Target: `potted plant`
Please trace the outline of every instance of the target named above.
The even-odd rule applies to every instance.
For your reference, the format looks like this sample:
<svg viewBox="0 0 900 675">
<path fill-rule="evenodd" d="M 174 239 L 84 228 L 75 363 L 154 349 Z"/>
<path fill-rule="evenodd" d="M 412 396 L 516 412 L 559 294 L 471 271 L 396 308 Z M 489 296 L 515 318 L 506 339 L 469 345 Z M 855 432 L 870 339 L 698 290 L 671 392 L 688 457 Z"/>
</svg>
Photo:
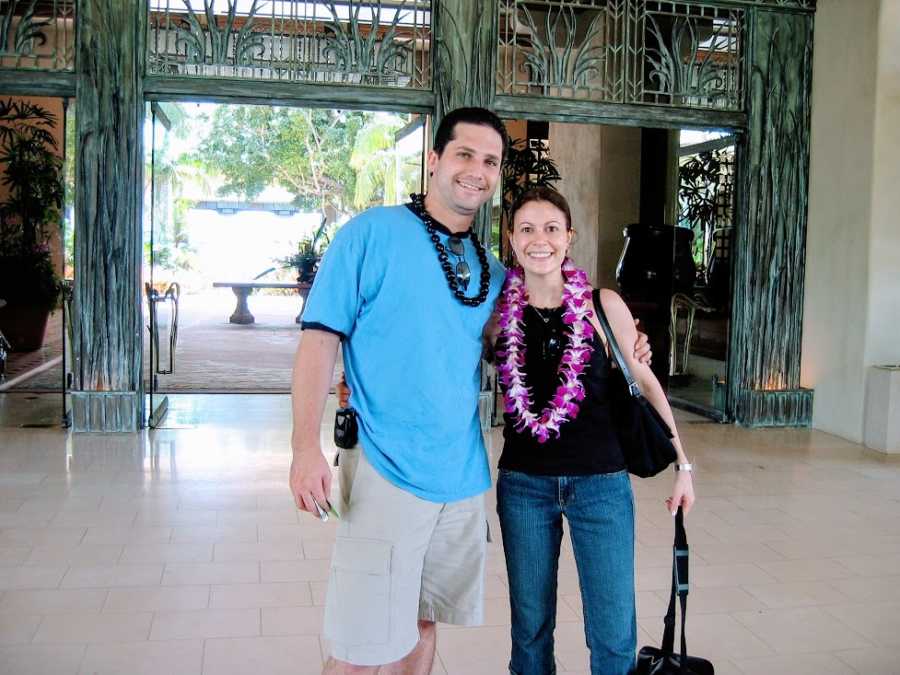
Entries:
<svg viewBox="0 0 900 675">
<path fill-rule="evenodd" d="M 526 191 L 535 187 L 554 187 L 553 184 L 561 179 L 557 166 L 549 156 L 545 141 L 534 139 L 514 139 L 509 144 L 503 165 L 502 176 L 502 210 L 500 226 L 502 228 L 509 221 L 511 209 L 517 198 Z M 512 251 L 502 247 L 504 261 L 508 266 L 513 263 Z M 503 238 L 498 231 L 499 240 L 503 242 Z"/>
<path fill-rule="evenodd" d="M 328 216 L 323 216 L 321 223 L 313 233 L 300 241 L 296 253 L 288 257 L 276 260 L 285 267 L 294 267 L 297 271 L 299 283 L 311 283 L 314 278 L 320 260 L 330 240 L 328 231 L 330 222 Z"/>
<path fill-rule="evenodd" d="M 1 181 L 9 195 L 0 205 L 0 297 L 8 303 L 0 311 L 0 328 L 11 344 L 14 351 L 32 351 L 42 345 L 49 315 L 56 306 L 60 291 L 60 281 L 53 266 L 49 244 L 51 228 L 58 224 L 63 201 L 64 190 L 61 158 L 57 155 L 58 145 L 52 133 L 57 117 L 43 107 L 12 99 L 0 102 L 0 164 L 4 171 Z"/>
</svg>

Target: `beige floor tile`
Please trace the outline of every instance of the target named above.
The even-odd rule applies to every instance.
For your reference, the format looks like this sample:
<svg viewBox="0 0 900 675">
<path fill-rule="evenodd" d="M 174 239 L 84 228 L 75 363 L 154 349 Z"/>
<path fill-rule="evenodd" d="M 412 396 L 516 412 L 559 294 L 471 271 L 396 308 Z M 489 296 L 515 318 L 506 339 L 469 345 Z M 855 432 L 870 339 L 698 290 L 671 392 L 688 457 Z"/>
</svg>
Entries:
<svg viewBox="0 0 900 675">
<path fill-rule="evenodd" d="M 41 615 L 29 615 L 19 611 L 12 613 L 0 608 L 0 646 L 9 646 L 29 643 L 36 632 L 41 620 Z"/>
<path fill-rule="evenodd" d="M 448 675 L 496 675 L 507 672 L 510 653 L 510 637 L 508 627 L 465 628 L 444 631 L 439 635 L 437 648 Z"/>
<path fill-rule="evenodd" d="M 737 621 L 729 614 L 689 614 L 687 630 L 688 642 L 688 652 L 710 660 L 715 664 L 722 660 L 733 660 L 754 658 L 773 655 L 775 651 L 747 627 Z M 656 619 L 640 619 L 638 624 L 656 638 L 649 644 L 658 645 L 662 634 L 662 624 Z M 676 636 L 681 632 L 677 631 Z"/>
<path fill-rule="evenodd" d="M 708 564 L 747 563 L 757 563 L 779 561 L 784 560 L 784 556 L 766 545 L 755 542 L 738 541 L 730 543 L 706 543 L 702 545 L 690 544 L 690 550 L 692 561 L 697 554 Z"/>
<path fill-rule="evenodd" d="M 181 511 L 174 507 L 161 508 L 138 512 L 134 521 L 135 525 L 140 526 L 172 527 L 185 526 L 215 527 L 218 523 L 218 513 L 214 510 L 201 510 Z"/>
<path fill-rule="evenodd" d="M 169 611 L 203 609 L 209 606 L 210 586 L 186 586 L 170 587 L 154 586 L 142 588 L 119 588 L 110 590 L 103 608 L 103 612 L 124 611 Z"/>
<path fill-rule="evenodd" d="M 638 591 L 635 595 L 637 614 L 638 617 L 660 617 L 664 616 L 667 610 L 668 602 L 668 595 L 662 592 L 644 591 Z M 568 596 L 577 600 L 579 607 L 578 612 L 581 617 L 581 601 L 579 597 L 575 596 Z"/>
<path fill-rule="evenodd" d="M 324 617 L 324 611 L 323 607 L 304 606 L 300 607 L 265 607 L 261 609 L 262 617 L 262 634 L 268 636 L 299 635 L 317 635 L 321 634 Z"/>
<path fill-rule="evenodd" d="M 310 588 L 312 597 L 312 601 L 315 606 L 324 606 L 325 604 L 328 581 L 313 581 L 308 584 Z"/>
<path fill-rule="evenodd" d="M 851 650 L 835 652 L 838 658 L 854 668 L 856 672 L 862 675 L 895 675 L 898 671 L 897 665 L 900 661 L 900 649 L 868 648 L 867 649 Z"/>
<path fill-rule="evenodd" d="M 205 543 L 193 543 L 180 542 L 176 543 L 151 543 L 129 544 L 124 547 L 121 560 L 121 564 L 187 563 L 207 563 L 213 561 L 213 544 Z"/>
<path fill-rule="evenodd" d="M 146 640 L 149 633 L 152 616 L 150 612 L 132 613 L 82 613 L 74 613 L 49 615 L 44 618 L 34 638 L 34 643 L 66 643 L 125 642 Z"/>
<path fill-rule="evenodd" d="M 34 547 L 24 565 L 33 566 L 65 565 L 72 566 L 93 566 L 118 563 L 122 553 L 123 545 L 109 544 L 87 544 L 81 543 L 72 547 L 45 546 Z"/>
<path fill-rule="evenodd" d="M 322 667 L 321 652 L 319 640 L 312 636 L 290 636 L 285 637 L 230 638 L 224 639 L 209 639 L 204 642 L 203 675 L 244 675 L 263 672 L 267 675 L 319 675 Z"/>
<path fill-rule="evenodd" d="M 794 608 L 838 603 L 845 600 L 845 596 L 835 588 L 835 584 L 841 583 L 845 580 L 825 582 L 797 582 L 766 584 L 750 584 L 742 586 L 746 591 L 758 599 L 768 608 Z"/>
<path fill-rule="evenodd" d="M 303 559 L 302 548 L 299 541 L 289 542 L 265 542 L 243 543 L 216 543 L 214 549 L 214 559 L 218 562 L 241 561 L 265 561 L 263 568 L 263 578 L 265 582 L 265 567 L 268 562 L 275 561 L 299 561 Z"/>
<path fill-rule="evenodd" d="M 839 562 L 831 559 L 810 559 L 806 560 L 794 560 L 757 563 L 760 568 L 780 582 L 802 582 L 821 581 L 845 578 L 853 576 L 853 572 Z"/>
<path fill-rule="evenodd" d="M 741 611 L 761 609 L 766 607 L 760 600 L 741 588 L 726 587 L 706 588 L 692 587 L 688 596 L 689 617 L 695 614 L 716 613 L 726 613 Z M 657 592 L 656 594 L 662 604 L 661 616 L 665 614 L 668 605 L 669 593 Z"/>
<path fill-rule="evenodd" d="M 324 545 L 333 545 L 333 536 L 336 529 L 325 524 L 317 523 L 303 524 L 296 522 L 291 524 L 274 524 L 262 523 L 257 526 L 260 542 L 275 542 L 279 543 L 288 542 L 298 542 L 302 539 L 304 540 L 320 542 Z"/>
<path fill-rule="evenodd" d="M 836 561 L 843 565 L 854 574 L 858 575 L 873 576 L 883 576 L 892 575 L 900 573 L 900 554 L 893 554 L 891 555 L 874 555 L 843 557 L 836 558 Z"/>
<path fill-rule="evenodd" d="M 14 567 L 0 567 L 0 590 L 31 589 L 50 589 L 58 587 L 68 568 L 64 566 L 18 566 Z"/>
<path fill-rule="evenodd" d="M 170 640 L 236 637 L 251 637 L 260 635 L 260 609 L 204 609 L 191 611 L 159 612 L 155 613 L 150 634 L 150 640 Z"/>
<path fill-rule="evenodd" d="M 177 526 L 172 529 L 171 541 L 174 543 L 191 542 L 222 543 L 227 542 L 252 543 L 258 540 L 257 526 L 253 524 L 236 526 Z"/>
<path fill-rule="evenodd" d="M 135 543 L 166 543 L 171 539 L 172 527 L 89 527 L 81 543 L 85 545 L 99 545 L 118 544 L 122 546 Z"/>
<path fill-rule="evenodd" d="M 74 546 L 81 542 L 88 528 L 82 527 L 31 527 L 27 528 L 5 528 L 0 531 L 0 547 L 43 546 L 41 545 L 60 546 L 69 545 Z"/>
<path fill-rule="evenodd" d="M 0 673 L 8 673 L 12 675 L 77 675 L 86 649 L 85 645 L 32 645 L 0 648 Z"/>
<path fill-rule="evenodd" d="M 317 560 L 321 559 L 330 560 L 333 550 L 333 542 L 326 540 L 313 540 L 303 539 L 301 543 L 304 556 L 305 559 L 312 560 Z"/>
<path fill-rule="evenodd" d="M 746 660 L 739 660 L 736 664 L 740 671 L 746 675 L 772 675 L 778 673 L 783 673 L 793 675 L 857 675 L 855 670 L 834 656 L 821 654 L 796 654 L 794 655 L 785 655 Z M 716 672 L 720 672 L 717 667 Z"/>
<path fill-rule="evenodd" d="M 189 585 L 254 583 L 259 581 L 259 563 L 237 562 L 216 562 L 212 563 L 180 564 L 182 563 L 166 564 L 162 580 L 162 585 L 174 585 L 178 586 Z"/>
<path fill-rule="evenodd" d="M 298 522 L 298 511 L 251 511 L 239 512 L 219 511 L 216 524 L 223 526 L 234 526 L 255 524 L 260 526 L 265 525 L 288 525 Z"/>
<path fill-rule="evenodd" d="M 50 527 L 78 527 L 82 528 L 97 527 L 123 527 L 135 523 L 135 510 L 125 510 L 120 512 L 60 512 L 49 521 Z"/>
<path fill-rule="evenodd" d="M 891 601 L 900 602 L 900 576 L 876 576 L 874 577 L 857 577 L 831 581 L 830 585 L 835 588 L 850 601 L 858 602 L 875 601 Z"/>
<path fill-rule="evenodd" d="M 900 602 L 882 603 L 871 602 L 864 604 L 848 604 L 832 605 L 825 608 L 827 612 L 838 620 L 880 647 L 900 648 Z"/>
<path fill-rule="evenodd" d="M 261 577 L 263 582 L 321 581 L 327 581 L 330 575 L 330 560 L 317 560 L 277 561 L 269 562 L 265 561 L 261 563 Z"/>
<path fill-rule="evenodd" d="M 105 566 L 77 567 L 69 569 L 61 583 L 61 588 L 90 588 L 143 586 L 156 585 L 160 583 L 163 572 L 163 565 L 107 565 Z"/>
<path fill-rule="evenodd" d="M 210 602 L 210 608 L 229 609 L 238 609 L 272 607 L 309 606 L 312 602 L 309 584 L 305 582 L 285 583 L 245 584 L 216 585 L 212 587 Z"/>
<path fill-rule="evenodd" d="M 108 593 L 107 589 L 55 589 L 53 590 L 29 590 L 7 591 L 0 599 L 0 612 L 18 612 L 22 614 L 44 614 L 78 612 L 98 612 L 102 608 Z"/>
<path fill-rule="evenodd" d="M 762 639 L 777 653 L 782 654 L 833 651 L 871 646 L 872 642 L 840 621 L 818 608 L 800 608 L 798 609 L 771 609 L 755 612 L 735 612 L 732 616 Z"/>
<path fill-rule="evenodd" d="M 745 584 L 763 584 L 777 581 L 774 577 L 763 570 L 760 565 L 745 563 L 734 563 L 736 564 L 709 565 L 701 567 L 693 566 L 690 581 L 693 587 L 700 588 L 712 588 L 734 586 Z M 670 588 L 670 582 L 665 588 Z"/>
<path fill-rule="evenodd" d="M 33 550 L 32 547 L 5 547 L 0 544 L 0 566 L 10 566 L 10 567 L 22 565 L 28 558 Z"/>
<path fill-rule="evenodd" d="M 118 675 L 124 673 L 131 675 L 200 675 L 204 644 L 199 640 L 174 640 L 165 642 L 138 642 L 114 644 L 92 644 L 88 647 L 81 670 L 82 673 L 93 675 Z"/>
</svg>

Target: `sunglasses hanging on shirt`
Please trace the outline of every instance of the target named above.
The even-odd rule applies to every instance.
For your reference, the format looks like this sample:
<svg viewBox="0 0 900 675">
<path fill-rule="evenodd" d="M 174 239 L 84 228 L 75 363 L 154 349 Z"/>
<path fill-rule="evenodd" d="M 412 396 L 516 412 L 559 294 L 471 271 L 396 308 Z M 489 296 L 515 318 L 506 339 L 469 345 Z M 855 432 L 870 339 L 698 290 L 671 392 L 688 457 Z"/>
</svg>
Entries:
<svg viewBox="0 0 900 675">
<path fill-rule="evenodd" d="M 411 194 L 411 203 L 406 206 L 422 220 L 438 255 L 438 260 L 452 294 L 464 305 L 474 307 L 481 305 L 487 298 L 490 287 L 490 269 L 485 248 L 479 240 L 474 230 L 468 230 L 478 257 L 481 270 L 478 294 L 473 297 L 467 297 L 464 292 L 472 275 L 468 264 L 464 259 L 458 261 L 455 269 L 450 263 L 450 254 L 457 255 L 453 248 L 452 240 L 457 240 L 459 255 L 465 254 L 461 237 L 451 235 L 445 247 L 437 233 L 435 222 L 425 208 L 423 194 Z"/>
</svg>

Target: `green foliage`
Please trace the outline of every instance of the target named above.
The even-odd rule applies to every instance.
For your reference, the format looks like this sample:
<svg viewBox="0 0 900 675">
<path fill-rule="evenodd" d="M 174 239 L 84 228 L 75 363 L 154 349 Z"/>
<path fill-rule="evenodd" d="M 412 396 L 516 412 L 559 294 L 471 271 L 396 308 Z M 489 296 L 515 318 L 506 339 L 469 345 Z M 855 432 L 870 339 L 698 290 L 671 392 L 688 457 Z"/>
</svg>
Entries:
<svg viewBox="0 0 900 675">
<path fill-rule="evenodd" d="M 511 140 L 503 166 L 502 175 L 502 198 L 504 215 L 508 218 L 510 209 L 518 197 L 528 189 L 539 186 L 548 187 L 553 187 L 553 183 L 562 179 L 554 162 L 547 154 L 546 148 L 542 141 L 530 142 L 524 139 Z"/>
<path fill-rule="evenodd" d="M 59 282 L 51 263 L 47 227 L 58 226 L 63 196 L 62 160 L 56 155 L 57 143 L 52 133 L 57 118 L 43 107 L 9 99 L 0 103 L 0 165 L 5 166 L 2 182 L 9 190 L 9 198 L 0 205 L 0 296 L 11 302 L 34 303 L 53 306 L 58 296 Z"/>
<path fill-rule="evenodd" d="M 352 206 L 361 209 L 380 204 L 395 204 L 405 199 L 408 194 L 418 190 L 421 170 L 421 158 L 419 154 L 404 156 L 400 154 L 396 148 L 396 132 L 404 126 L 404 118 L 396 117 L 377 116 L 369 119 L 357 135 L 350 159 L 350 165 L 356 173 L 356 182 Z"/>
<path fill-rule="evenodd" d="M 705 269 L 707 264 L 706 255 L 712 231 L 717 227 L 717 220 L 722 163 L 717 152 L 707 151 L 691 157 L 679 166 L 679 181 L 678 196 L 680 209 L 679 225 L 690 228 L 694 231 L 692 255 L 697 266 Z"/>
<path fill-rule="evenodd" d="M 294 204 L 303 209 L 314 210 L 331 206 L 340 214 L 349 214 L 355 189 L 356 175 L 348 161 L 355 143 L 357 134 L 371 114 L 366 112 L 257 106 L 222 106 L 217 108 L 209 120 L 209 130 L 194 156 L 208 172 L 222 175 L 226 182 L 220 190 L 221 195 L 233 195 L 252 201 L 269 185 L 276 183 L 294 195 Z"/>
</svg>

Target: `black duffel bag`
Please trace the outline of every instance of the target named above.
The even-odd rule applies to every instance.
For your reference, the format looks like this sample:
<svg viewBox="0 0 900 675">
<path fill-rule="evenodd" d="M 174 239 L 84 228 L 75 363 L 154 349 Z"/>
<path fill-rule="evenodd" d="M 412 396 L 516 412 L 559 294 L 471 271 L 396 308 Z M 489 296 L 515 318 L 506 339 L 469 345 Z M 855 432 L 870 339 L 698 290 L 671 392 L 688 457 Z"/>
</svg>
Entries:
<svg viewBox="0 0 900 675">
<path fill-rule="evenodd" d="M 683 512 L 679 506 L 675 520 L 675 541 L 674 545 L 672 585 L 668 610 L 664 620 L 664 632 L 661 648 L 645 646 L 639 650 L 636 668 L 632 675 L 714 675 L 714 668 L 711 662 L 703 658 L 688 656 L 685 637 L 687 596 L 689 588 L 689 562 L 687 540 L 683 522 Z M 679 653 L 673 652 L 675 628 L 675 602 L 676 594 L 680 600 L 681 612 L 681 648 Z"/>
</svg>

